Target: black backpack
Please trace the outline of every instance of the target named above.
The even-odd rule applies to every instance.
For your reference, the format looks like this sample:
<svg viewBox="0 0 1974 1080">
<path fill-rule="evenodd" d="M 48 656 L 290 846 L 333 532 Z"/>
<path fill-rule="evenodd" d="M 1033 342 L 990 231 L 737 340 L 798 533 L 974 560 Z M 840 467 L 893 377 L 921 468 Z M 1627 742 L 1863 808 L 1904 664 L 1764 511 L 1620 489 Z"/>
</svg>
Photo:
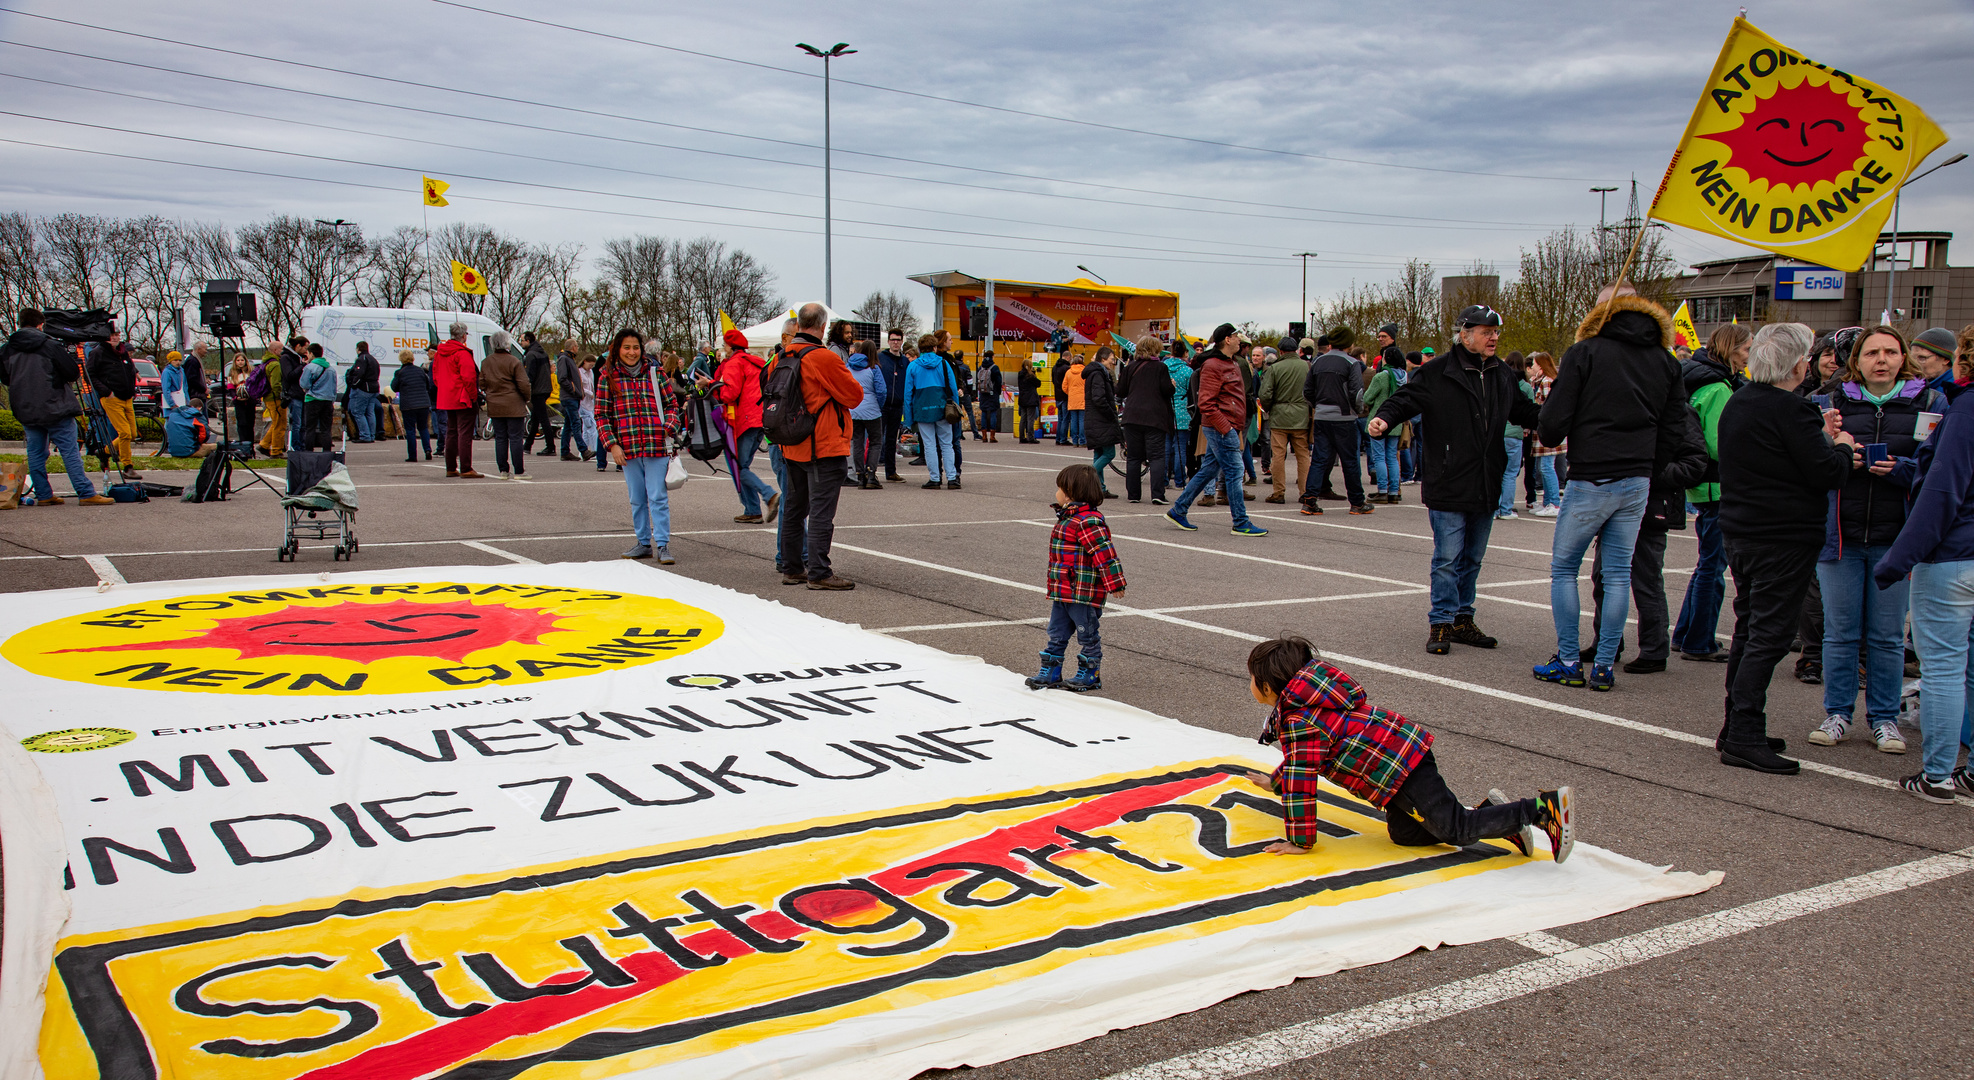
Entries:
<svg viewBox="0 0 1974 1080">
<path fill-rule="evenodd" d="M 685 421 L 688 452 L 693 458 L 703 461 L 711 461 L 721 457 L 727 448 L 716 421 L 716 411 L 719 406 L 710 396 L 698 392 L 686 395 L 685 408 Z"/>
<path fill-rule="evenodd" d="M 182 496 L 181 501 L 196 503 L 226 500 L 232 472 L 232 461 L 228 454 L 216 450 L 204 458 L 194 482 Z"/>
<path fill-rule="evenodd" d="M 785 351 L 772 367 L 765 369 L 761 378 L 762 396 L 762 426 L 769 440 L 776 445 L 787 446 L 809 441 L 813 438 L 817 421 L 816 415 L 809 411 L 804 398 L 801 374 L 801 358 L 821 346 L 805 343 Z"/>
</svg>

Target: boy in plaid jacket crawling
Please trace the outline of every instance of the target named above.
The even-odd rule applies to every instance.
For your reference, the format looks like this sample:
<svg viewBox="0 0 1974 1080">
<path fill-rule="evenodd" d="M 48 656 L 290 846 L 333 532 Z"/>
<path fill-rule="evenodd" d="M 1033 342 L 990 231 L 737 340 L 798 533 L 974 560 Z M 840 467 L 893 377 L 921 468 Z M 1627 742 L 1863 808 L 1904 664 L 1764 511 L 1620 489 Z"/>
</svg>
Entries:
<svg viewBox="0 0 1974 1080">
<path fill-rule="evenodd" d="M 1287 838 L 1264 849 L 1277 854 L 1306 854 L 1315 846 L 1319 835 L 1318 777 L 1324 777 L 1386 813 L 1391 842 L 1403 846 L 1446 844 L 1463 847 L 1482 839 L 1505 838 L 1526 857 L 1533 853 L 1535 828 L 1546 832 L 1556 864 L 1566 860 L 1574 843 L 1571 792 L 1567 786 L 1512 803 L 1497 789 L 1471 810 L 1455 799 L 1438 772 L 1431 748 L 1433 735 L 1399 715 L 1366 705 L 1366 692 L 1345 673 L 1323 661 L 1307 639 L 1287 635 L 1256 645 L 1248 659 L 1253 698 L 1272 709 L 1260 742 L 1279 744 L 1285 758 L 1274 774 L 1248 773 L 1251 783 L 1282 798 Z"/>
<path fill-rule="evenodd" d="M 1039 673 L 1025 681 L 1030 689 L 1059 688 L 1081 693 L 1100 689 L 1101 645 L 1098 625 L 1107 595 L 1123 595 L 1127 584 L 1105 520 L 1098 508 L 1105 498 L 1101 475 L 1089 464 L 1066 466 L 1056 477 L 1056 512 L 1059 520 L 1051 531 L 1046 593 L 1053 603 Z M 1079 642 L 1078 671 L 1067 683 L 1061 677 L 1067 643 L 1073 631 Z"/>
</svg>

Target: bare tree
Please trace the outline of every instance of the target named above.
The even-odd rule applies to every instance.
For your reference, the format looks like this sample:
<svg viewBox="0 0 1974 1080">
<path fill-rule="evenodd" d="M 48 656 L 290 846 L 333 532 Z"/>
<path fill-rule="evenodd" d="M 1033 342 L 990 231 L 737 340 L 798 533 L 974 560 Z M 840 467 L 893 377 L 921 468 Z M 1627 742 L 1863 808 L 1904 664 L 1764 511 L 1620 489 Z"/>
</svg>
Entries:
<svg viewBox="0 0 1974 1080">
<path fill-rule="evenodd" d="M 47 305 L 48 291 L 46 256 L 34 221 L 21 212 L 0 213 L 0 314 L 0 318 L 11 319 L 14 313 L 25 307 L 41 308 Z"/>
<path fill-rule="evenodd" d="M 673 244 L 662 237 L 640 236 L 607 241 L 598 263 L 603 282 L 611 287 L 618 298 L 622 317 L 633 326 L 655 333 L 656 328 L 673 319 L 677 306 L 671 281 Z"/>
<path fill-rule="evenodd" d="M 542 313 L 555 288 L 558 254 L 544 245 L 533 245 L 506 235 L 484 224 L 452 223 L 435 233 L 432 241 L 436 265 L 447 265 L 454 260 L 478 270 L 489 288 L 486 295 L 454 294 L 462 310 L 484 313 L 500 325 L 517 331 L 528 327 Z"/>
<path fill-rule="evenodd" d="M 912 309 L 911 302 L 894 291 L 888 293 L 874 290 L 859 306 L 851 311 L 852 316 L 859 321 L 878 323 L 886 333 L 893 329 L 901 330 L 907 344 L 915 342 L 922 324 Z"/>
<path fill-rule="evenodd" d="M 242 280 L 258 294 L 259 324 L 270 341 L 298 328 L 304 308 L 333 303 L 343 289 L 352 287 L 367 266 L 369 250 L 359 228 L 340 228 L 281 214 L 262 222 L 240 228 L 236 253 Z"/>
<path fill-rule="evenodd" d="M 774 275 L 745 251 L 729 250 L 723 242 L 708 237 L 674 245 L 671 262 L 674 290 L 688 318 L 685 333 L 697 345 L 714 343 L 720 336 L 719 313 L 724 311 L 740 325 L 751 325 L 767 318 L 784 307 L 781 297 L 773 291 Z"/>
<path fill-rule="evenodd" d="M 39 228 L 46 257 L 50 298 L 55 302 L 87 309 L 103 307 L 107 298 L 102 276 L 103 240 L 109 224 L 106 219 L 87 215 L 66 213 L 39 220 Z"/>
<path fill-rule="evenodd" d="M 401 226 L 390 234 L 379 238 L 371 245 L 368 272 L 358 284 L 356 294 L 360 305 L 387 308 L 408 308 L 420 293 L 426 291 L 429 280 L 429 262 L 423 249 L 424 231 L 412 226 Z"/>
</svg>

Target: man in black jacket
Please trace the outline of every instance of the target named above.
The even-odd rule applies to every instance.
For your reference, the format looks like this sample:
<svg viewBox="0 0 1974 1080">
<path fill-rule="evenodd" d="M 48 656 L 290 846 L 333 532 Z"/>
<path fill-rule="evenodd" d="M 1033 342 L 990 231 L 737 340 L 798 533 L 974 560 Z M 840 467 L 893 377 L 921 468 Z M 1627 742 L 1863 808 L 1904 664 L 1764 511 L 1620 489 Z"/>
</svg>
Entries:
<svg viewBox="0 0 1974 1080">
<path fill-rule="evenodd" d="M 117 435 L 112 445 L 112 453 L 120 461 L 122 480 L 133 481 L 142 478 L 133 468 L 132 451 L 137 432 L 134 405 L 137 375 L 128 345 L 120 340 L 120 335 L 113 333 L 108 341 L 87 348 L 86 371 L 90 384 L 97 392 L 105 413 Z"/>
<path fill-rule="evenodd" d="M 1857 460 L 1855 439 L 1794 391 L 1810 373 L 1812 332 L 1800 323 L 1767 325 L 1756 335 L 1749 359 L 1749 383 L 1734 392 L 1722 410 L 1717 427 L 1721 485 L 1720 518 L 1735 586 L 1735 628 L 1726 670 L 1726 703 L 1723 727 L 1716 744 L 1722 764 L 1777 774 L 1797 774 L 1799 762 L 1778 755 L 1782 742 L 1767 737 L 1766 693 L 1774 668 L 1792 644 L 1803 598 L 1825 539 L 1829 491 L 1845 484 Z"/>
<path fill-rule="evenodd" d="M 1419 416 L 1423 420 L 1424 446 L 1418 446 L 1422 500 L 1428 508 L 1435 546 L 1432 562 L 1429 653 L 1443 656 L 1454 642 L 1492 649 L 1499 643 L 1477 627 L 1474 605 L 1478 578 L 1498 504 L 1506 464 L 1505 429 L 1508 423 L 1533 427 L 1539 422 L 1539 407 L 1520 392 L 1518 374 L 1496 356 L 1502 319 L 1493 309 L 1475 304 L 1459 313 L 1457 343 L 1446 353 L 1410 372 L 1406 383 L 1383 405 L 1367 427 L 1370 437 L 1381 438 L 1388 429 Z"/>
<path fill-rule="evenodd" d="M 915 358 L 905 352 L 903 329 L 894 327 L 886 331 L 886 348 L 880 352 L 876 361 L 886 386 L 886 395 L 881 415 L 883 419 L 881 460 L 887 482 L 903 482 L 904 478 L 897 472 L 896 454 L 899 436 L 903 423 L 905 370 Z"/>
<path fill-rule="evenodd" d="M 1304 477 L 1305 490 L 1301 494 L 1302 512 L 1307 515 L 1321 514 L 1317 477 L 1327 480 L 1333 460 L 1341 463 L 1351 514 L 1362 515 L 1374 512 L 1364 495 L 1358 452 L 1360 433 L 1356 423 L 1357 405 L 1363 394 L 1362 365 L 1342 350 L 1350 341 L 1346 327 L 1330 336 L 1331 349 L 1309 362 L 1302 393 L 1311 410 L 1311 467 Z"/>
<path fill-rule="evenodd" d="M 377 428 L 377 405 L 381 388 L 381 364 L 371 353 L 367 342 L 358 342 L 356 356 L 346 376 L 347 400 L 347 412 L 355 425 L 357 442 L 370 443 L 375 441 Z"/>
<path fill-rule="evenodd" d="M 58 505 L 65 501 L 53 495 L 45 470 L 49 451 L 52 447 L 60 456 L 81 505 L 108 505 L 114 501 L 95 492 L 77 443 L 78 433 L 75 419 L 82 411 L 73 385 L 81 374 L 74 350 L 43 332 L 44 315 L 37 309 L 21 309 L 18 326 L 0 349 L 0 378 L 5 380 L 12 412 L 24 429 L 28 470 L 37 506 Z"/>
<path fill-rule="evenodd" d="M 301 383 L 301 376 L 309 361 L 306 351 L 308 340 L 299 333 L 289 338 L 278 359 L 278 365 L 282 381 L 280 392 L 288 412 L 288 450 L 304 449 L 303 417 L 305 397 Z"/>
<path fill-rule="evenodd" d="M 1670 315 L 1625 285 L 1605 290 L 1578 328 L 1576 342 L 1563 354 L 1553 386 L 1540 412 L 1539 437 L 1546 447 L 1570 441 L 1570 475 L 1552 541 L 1551 604 L 1558 648 L 1548 663 L 1534 667 L 1535 678 L 1577 688 L 1586 684 L 1578 649 L 1581 624 L 1579 572 L 1592 541 L 1597 542 L 1606 573 L 1596 650 L 1587 681 L 1591 690 L 1608 691 L 1614 687 L 1614 669 L 1629 611 L 1630 566 L 1660 447 L 1678 440 L 1685 423 L 1685 395 L 1678 364 L 1666 347 L 1674 339 Z"/>
<path fill-rule="evenodd" d="M 535 437 L 539 434 L 544 442 L 537 456 L 555 456 L 558 452 L 555 444 L 556 430 L 548 405 L 548 399 L 558 388 L 555 379 L 554 362 L 532 333 L 524 332 L 519 336 L 523 351 L 522 358 L 531 389 L 529 423 L 522 450 L 524 454 L 532 448 Z"/>
</svg>

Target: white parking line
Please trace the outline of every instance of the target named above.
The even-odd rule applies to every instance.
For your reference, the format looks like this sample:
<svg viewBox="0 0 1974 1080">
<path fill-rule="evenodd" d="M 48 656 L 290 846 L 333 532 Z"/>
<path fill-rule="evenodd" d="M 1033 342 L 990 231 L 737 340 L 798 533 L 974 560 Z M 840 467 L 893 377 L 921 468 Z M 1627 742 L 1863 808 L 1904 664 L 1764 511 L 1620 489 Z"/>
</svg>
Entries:
<svg viewBox="0 0 1974 1080">
<path fill-rule="evenodd" d="M 83 559 L 97 575 L 99 582 L 114 585 L 128 584 L 126 580 L 107 555 L 84 555 Z"/>
<path fill-rule="evenodd" d="M 468 540 L 457 542 L 462 546 L 488 553 L 518 564 L 540 565 L 539 561 L 507 551 L 484 542 Z"/>
<path fill-rule="evenodd" d="M 1117 617 L 1291 605 L 1421 594 L 1429 591 L 1423 587 L 1405 589 L 1284 599 L 1184 606 L 1149 609 L 1133 609 L 1113 604 L 1107 613 Z M 1044 624 L 1049 621 L 1046 617 L 1015 620 L 992 620 L 939 624 L 870 628 L 872 632 L 889 634 L 909 632 L 984 628 Z"/>
<path fill-rule="evenodd" d="M 1805 916 L 1819 914 L 1974 871 L 1974 847 L 1836 881 L 1586 946 L 1314 1020 L 1113 1074 L 1105 1080 L 1225 1080 L 1308 1059 L 1350 1045 L 1673 954 Z"/>
</svg>

